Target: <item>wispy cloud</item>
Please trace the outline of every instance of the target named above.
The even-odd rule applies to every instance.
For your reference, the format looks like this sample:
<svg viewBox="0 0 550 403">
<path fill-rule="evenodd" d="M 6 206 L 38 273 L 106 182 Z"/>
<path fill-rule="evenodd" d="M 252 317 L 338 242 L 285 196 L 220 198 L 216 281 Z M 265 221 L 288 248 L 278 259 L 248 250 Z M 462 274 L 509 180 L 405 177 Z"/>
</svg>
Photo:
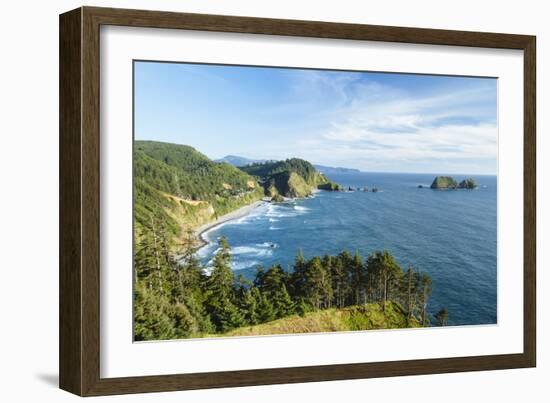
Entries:
<svg viewBox="0 0 550 403">
<path fill-rule="evenodd" d="M 160 140 L 192 145 L 209 156 L 217 158 L 230 154 L 269 159 L 298 157 L 325 165 L 343 166 L 365 170 L 443 173 L 495 173 L 497 161 L 497 80 L 454 77 L 250 67 L 147 63 L 141 63 L 136 69 L 136 138 Z"/>
<path fill-rule="evenodd" d="M 348 162 L 365 169 L 382 170 L 401 170 L 404 165 L 411 169 L 447 172 L 458 169 L 464 172 L 496 172 L 497 136 L 495 86 L 482 85 L 471 88 L 453 88 L 441 93 L 431 93 L 421 96 L 387 85 L 376 83 L 355 83 L 346 81 L 334 92 L 341 94 L 337 103 L 329 114 L 325 129 L 320 133 L 313 133 L 300 141 L 301 146 L 308 149 L 310 157 L 323 161 L 332 160 L 341 164 Z"/>
</svg>

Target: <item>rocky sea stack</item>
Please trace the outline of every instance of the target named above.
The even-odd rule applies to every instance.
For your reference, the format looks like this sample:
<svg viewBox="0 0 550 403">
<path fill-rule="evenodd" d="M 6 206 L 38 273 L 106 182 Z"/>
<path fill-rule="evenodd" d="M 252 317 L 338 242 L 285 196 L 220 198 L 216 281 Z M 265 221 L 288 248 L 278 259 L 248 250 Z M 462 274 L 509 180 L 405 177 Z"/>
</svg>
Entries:
<svg viewBox="0 0 550 403">
<path fill-rule="evenodd" d="M 432 183 L 430 187 L 432 189 L 455 189 L 458 187 L 458 183 L 452 177 L 448 176 L 437 176 Z"/>
<path fill-rule="evenodd" d="M 453 177 L 447 176 L 437 176 L 432 183 L 430 187 L 432 189 L 474 189 L 478 187 L 476 181 L 472 178 L 465 179 L 458 183 Z"/>
<path fill-rule="evenodd" d="M 460 183 L 458 186 L 459 188 L 464 189 L 474 189 L 478 187 L 477 183 L 476 182 L 473 178 L 469 178 L 460 182 Z"/>
</svg>

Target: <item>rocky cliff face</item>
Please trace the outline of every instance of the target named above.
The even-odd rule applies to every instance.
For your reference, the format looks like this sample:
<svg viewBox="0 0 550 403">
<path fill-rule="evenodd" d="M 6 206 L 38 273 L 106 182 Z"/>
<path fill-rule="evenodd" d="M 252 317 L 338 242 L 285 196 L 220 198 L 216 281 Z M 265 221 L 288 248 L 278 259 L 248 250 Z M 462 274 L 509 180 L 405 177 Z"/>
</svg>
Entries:
<svg viewBox="0 0 550 403">
<path fill-rule="evenodd" d="M 266 196 L 270 197 L 276 200 L 278 196 L 293 198 L 305 197 L 311 195 L 315 189 L 332 190 L 339 190 L 339 186 L 331 181 L 324 175 L 315 169 L 313 165 L 307 161 L 296 158 L 292 158 L 284 161 L 273 161 L 240 167 L 241 170 L 251 175 L 256 176 L 264 188 Z"/>
<path fill-rule="evenodd" d="M 305 197 L 311 194 L 313 189 L 306 182 L 301 176 L 294 172 L 282 172 L 272 176 L 266 186 L 266 195 L 270 197 L 274 197 L 278 195 L 292 198 L 301 197 Z"/>
</svg>

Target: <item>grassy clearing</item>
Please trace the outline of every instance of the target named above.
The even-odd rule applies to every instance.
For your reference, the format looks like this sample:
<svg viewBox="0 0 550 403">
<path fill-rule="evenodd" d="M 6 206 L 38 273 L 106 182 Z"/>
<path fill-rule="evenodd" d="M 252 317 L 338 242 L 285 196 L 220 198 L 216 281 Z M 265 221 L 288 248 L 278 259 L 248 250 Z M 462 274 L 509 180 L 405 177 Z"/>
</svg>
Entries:
<svg viewBox="0 0 550 403">
<path fill-rule="evenodd" d="M 338 309 L 334 308 L 307 313 L 303 316 L 295 315 L 258 325 L 239 328 L 218 336 L 248 336 L 282 334 L 330 332 L 364 330 L 385 329 L 415 327 L 419 327 L 417 320 L 408 321 L 406 313 L 398 303 L 387 302 L 385 313 L 379 304 L 375 303 L 359 306 L 355 306 Z"/>
</svg>

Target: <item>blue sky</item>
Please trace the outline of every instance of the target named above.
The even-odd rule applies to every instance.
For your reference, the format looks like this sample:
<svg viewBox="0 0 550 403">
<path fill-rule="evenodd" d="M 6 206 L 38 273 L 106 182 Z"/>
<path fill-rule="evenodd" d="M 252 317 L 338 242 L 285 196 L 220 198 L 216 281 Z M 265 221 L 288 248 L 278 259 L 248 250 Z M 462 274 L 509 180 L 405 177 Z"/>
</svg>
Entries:
<svg viewBox="0 0 550 403">
<path fill-rule="evenodd" d="M 279 159 L 299 157 L 318 164 L 356 168 L 364 171 L 495 174 L 497 170 L 497 79 L 382 73 L 357 72 L 146 62 L 135 62 L 135 138 L 191 145 L 211 158 L 219 158 L 230 154 L 256 159 Z"/>
</svg>

